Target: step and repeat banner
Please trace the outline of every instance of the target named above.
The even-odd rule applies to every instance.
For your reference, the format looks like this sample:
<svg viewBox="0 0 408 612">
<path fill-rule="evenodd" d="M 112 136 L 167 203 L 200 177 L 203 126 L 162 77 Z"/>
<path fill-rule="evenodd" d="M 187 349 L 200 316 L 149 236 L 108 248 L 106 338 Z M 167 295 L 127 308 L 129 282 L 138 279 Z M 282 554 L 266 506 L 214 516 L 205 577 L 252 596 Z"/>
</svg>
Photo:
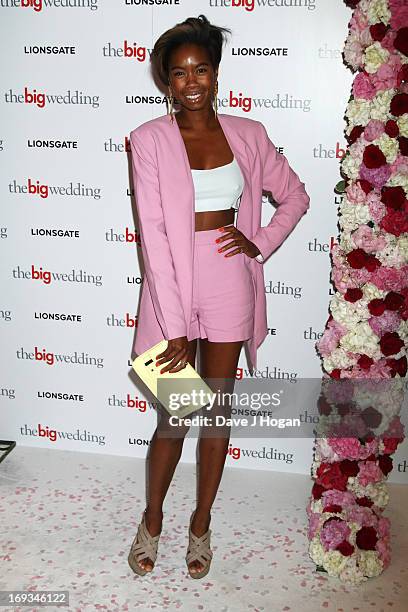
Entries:
<svg viewBox="0 0 408 612">
<path fill-rule="evenodd" d="M 0 325 L 1 338 L 0 401 L 0 438 L 27 446 L 145 457 L 157 421 L 154 404 L 145 397 L 131 369 L 132 349 L 136 329 L 142 266 L 136 212 L 131 187 L 129 133 L 138 125 L 167 112 L 165 95 L 152 80 L 149 58 L 154 42 L 162 32 L 191 16 L 205 15 L 213 24 L 232 28 L 219 70 L 219 111 L 262 121 L 272 141 L 302 179 L 311 198 L 310 210 L 279 250 L 271 256 L 264 266 L 269 332 L 259 351 L 255 378 L 291 381 L 321 377 L 320 360 L 314 348 L 327 320 L 331 292 L 329 248 L 338 233 L 336 183 L 340 180 L 339 165 L 346 148 L 343 119 L 353 75 L 342 63 L 342 51 L 351 11 L 339 0 L 0 0 L 2 82 L 0 86 L 1 123 L 0 134 L 1 202 L 0 237 L 1 272 Z M 309 474 L 313 444 L 312 438 L 231 438 L 226 465 Z M 390 480 L 406 482 L 408 478 L 407 444 L 400 446 Z M 196 437 L 188 436 L 185 442 L 181 461 L 192 462 L 196 459 Z M 264 197 L 262 226 L 268 223 L 276 208 Z M 237 377 L 248 377 L 246 354 L 242 351 Z"/>
</svg>

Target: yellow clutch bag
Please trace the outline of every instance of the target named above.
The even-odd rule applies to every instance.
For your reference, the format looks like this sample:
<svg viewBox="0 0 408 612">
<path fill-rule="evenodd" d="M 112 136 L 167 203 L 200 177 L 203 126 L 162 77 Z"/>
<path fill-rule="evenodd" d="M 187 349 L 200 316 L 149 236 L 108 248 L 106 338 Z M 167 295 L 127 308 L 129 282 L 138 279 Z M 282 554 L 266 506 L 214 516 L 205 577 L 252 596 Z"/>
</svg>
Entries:
<svg viewBox="0 0 408 612">
<path fill-rule="evenodd" d="M 173 373 L 167 372 L 161 374 L 160 369 L 169 362 L 156 367 L 156 356 L 167 348 L 168 340 L 162 340 L 137 357 L 132 364 L 133 369 L 163 406 L 169 414 L 182 418 L 210 405 L 214 393 L 189 362 L 182 370 Z"/>
</svg>

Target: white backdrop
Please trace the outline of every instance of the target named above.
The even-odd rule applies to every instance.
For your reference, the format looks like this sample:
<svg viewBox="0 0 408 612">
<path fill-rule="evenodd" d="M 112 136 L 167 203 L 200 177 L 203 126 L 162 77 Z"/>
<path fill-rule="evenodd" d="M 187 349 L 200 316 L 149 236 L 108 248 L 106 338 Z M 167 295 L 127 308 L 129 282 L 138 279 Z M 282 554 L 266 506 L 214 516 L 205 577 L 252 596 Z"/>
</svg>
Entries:
<svg viewBox="0 0 408 612">
<path fill-rule="evenodd" d="M 2 340 L 0 380 L 1 439 L 14 439 L 21 445 L 144 457 L 156 423 L 154 410 L 145 404 L 130 369 L 140 285 L 139 259 L 129 186 L 129 132 L 142 123 L 166 112 L 165 99 L 151 79 L 148 57 L 155 40 L 165 30 L 190 16 L 205 14 L 212 23 L 233 29 L 219 71 L 219 111 L 262 120 L 271 138 L 301 178 L 311 198 L 310 210 L 281 248 L 264 264 L 270 334 L 258 350 L 258 374 L 297 379 L 322 376 L 314 346 L 328 317 L 330 259 L 329 244 L 337 234 L 337 200 L 332 187 L 340 180 L 339 163 L 346 146 L 344 115 L 353 76 L 340 59 L 351 13 L 341 0 L 121 0 L 0 0 L 2 82 L 0 143 L 2 212 L 0 222 L 1 276 L 0 327 Z M 232 438 L 227 465 L 252 468 L 308 473 L 312 456 L 312 440 L 280 439 L 245 440 Z M 407 444 L 399 448 L 390 480 L 406 482 L 408 473 Z M 187 438 L 181 461 L 194 462 L 196 439 Z M 243 449 L 261 450 L 265 446 L 271 459 L 250 458 Z M 263 209 L 263 226 L 268 222 L 275 209 L 265 199 Z M 132 57 L 123 56 L 124 47 L 135 49 Z M 247 369 L 245 353 L 241 354 L 240 367 Z M 234 97 L 242 101 L 238 108 L 230 103 Z"/>
</svg>

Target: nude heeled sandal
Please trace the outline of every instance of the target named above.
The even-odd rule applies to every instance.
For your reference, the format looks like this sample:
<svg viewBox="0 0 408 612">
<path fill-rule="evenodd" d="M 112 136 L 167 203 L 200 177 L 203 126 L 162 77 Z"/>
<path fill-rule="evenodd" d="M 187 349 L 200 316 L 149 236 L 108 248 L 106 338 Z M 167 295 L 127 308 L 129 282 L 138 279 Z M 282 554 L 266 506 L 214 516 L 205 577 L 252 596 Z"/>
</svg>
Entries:
<svg viewBox="0 0 408 612">
<path fill-rule="evenodd" d="M 210 543 L 211 529 L 208 529 L 206 533 L 199 537 L 194 534 L 191 529 L 191 525 L 195 511 L 191 515 L 190 521 L 189 534 L 189 543 L 186 556 L 186 561 L 189 574 L 192 578 L 197 579 L 204 577 L 208 572 L 210 568 L 213 553 L 210 547 Z M 189 565 L 194 561 L 198 561 L 205 567 L 200 571 L 190 571 Z"/>
<path fill-rule="evenodd" d="M 144 575 L 153 571 L 157 555 L 158 544 L 161 533 L 156 536 L 151 536 L 147 529 L 145 522 L 145 510 L 142 516 L 142 520 L 139 525 L 137 533 L 132 543 L 128 558 L 128 562 L 132 570 L 139 575 L 144 576 Z M 153 564 L 152 570 L 143 569 L 138 562 L 149 557 Z"/>
</svg>

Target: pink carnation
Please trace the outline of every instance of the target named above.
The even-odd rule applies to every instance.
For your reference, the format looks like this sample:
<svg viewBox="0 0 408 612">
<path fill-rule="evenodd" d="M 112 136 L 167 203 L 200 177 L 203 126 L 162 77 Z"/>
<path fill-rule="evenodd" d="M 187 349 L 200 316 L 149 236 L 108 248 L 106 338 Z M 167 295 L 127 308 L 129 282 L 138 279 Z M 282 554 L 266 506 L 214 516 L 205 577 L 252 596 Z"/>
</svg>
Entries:
<svg viewBox="0 0 408 612">
<path fill-rule="evenodd" d="M 381 189 L 387 182 L 391 174 L 391 170 L 389 165 L 385 164 L 377 168 L 367 168 L 363 162 L 360 167 L 360 178 L 366 180 L 378 189 Z"/>
<path fill-rule="evenodd" d="M 408 160 L 406 156 L 403 156 L 400 153 L 391 165 L 392 174 L 397 173 L 397 172 L 403 174 L 408 174 Z"/>
<path fill-rule="evenodd" d="M 337 454 L 340 460 L 345 459 L 359 459 L 360 457 L 361 446 L 359 441 L 355 438 L 334 438 L 329 440 L 329 444 L 334 452 Z"/>
<path fill-rule="evenodd" d="M 376 139 L 380 137 L 384 132 L 384 126 L 383 122 L 379 120 L 371 119 L 365 128 L 364 133 L 364 137 L 369 143 Z"/>
<path fill-rule="evenodd" d="M 326 551 L 330 550 L 334 550 L 339 544 L 345 540 L 347 540 L 350 535 L 351 531 L 346 522 L 341 520 L 336 519 L 327 521 L 320 533 L 320 537 L 323 547 Z"/>
<path fill-rule="evenodd" d="M 372 273 L 371 282 L 377 286 L 380 289 L 387 291 L 395 291 L 397 292 L 403 289 L 406 285 L 406 279 L 408 276 L 408 265 L 398 269 L 382 266 L 378 268 Z"/>
<path fill-rule="evenodd" d="M 375 461 L 366 461 L 364 462 L 359 462 L 359 470 L 358 479 L 363 488 L 369 484 L 379 482 L 383 479 L 383 474 L 381 470 Z"/>
<path fill-rule="evenodd" d="M 380 339 L 384 333 L 397 331 L 401 323 L 401 319 L 400 315 L 396 312 L 386 310 L 381 316 L 371 317 L 368 321 L 369 324 L 374 333 L 375 333 Z"/>
<path fill-rule="evenodd" d="M 381 540 L 381 539 L 377 541 L 376 545 L 376 549 L 379 555 L 380 560 L 383 564 L 383 569 L 387 568 L 389 566 L 391 559 L 390 546 L 388 540 Z"/>
<path fill-rule="evenodd" d="M 338 505 L 344 508 L 351 505 L 355 504 L 354 494 L 348 491 L 340 491 L 333 489 L 324 492 L 322 496 L 323 506 L 330 505 Z"/>
<path fill-rule="evenodd" d="M 333 380 L 328 384 L 326 384 L 324 388 L 324 393 L 326 398 L 328 402 L 335 404 L 341 404 L 346 403 L 352 400 L 354 393 L 354 385 L 345 381 L 341 381 Z"/>
<path fill-rule="evenodd" d="M 385 49 L 391 54 L 395 53 L 394 41 L 396 36 L 396 31 L 392 30 L 394 29 L 389 29 L 381 41 L 381 46 Z"/>
<path fill-rule="evenodd" d="M 369 194 L 367 198 L 367 203 L 372 219 L 378 226 L 381 221 L 386 213 L 386 208 L 383 202 L 379 198 L 378 194 L 373 193 L 373 195 Z"/>
<path fill-rule="evenodd" d="M 366 200 L 367 196 L 366 194 L 357 181 L 352 181 L 348 186 L 345 191 L 346 191 L 347 200 L 351 203 L 356 204 L 363 204 Z M 377 197 L 379 198 L 379 194 Z"/>
<path fill-rule="evenodd" d="M 367 29 L 368 25 L 368 20 L 366 14 L 362 11 L 360 7 L 357 7 L 352 16 L 349 22 L 349 26 L 351 30 L 354 30 L 358 32 L 361 32 Z"/>
<path fill-rule="evenodd" d="M 313 539 L 317 531 L 319 526 L 319 522 L 321 517 L 321 513 L 314 513 L 314 512 L 309 515 L 308 532 L 308 536 L 309 540 Z"/>
<path fill-rule="evenodd" d="M 361 248 L 367 253 L 375 253 L 384 249 L 387 243 L 383 236 L 376 236 L 372 229 L 366 225 L 362 225 L 353 233 L 352 238 L 356 248 Z"/>
<path fill-rule="evenodd" d="M 378 533 L 381 539 L 382 538 L 389 537 L 390 533 L 390 519 L 386 517 L 381 517 L 378 522 L 378 528 L 377 526 Z"/>
<path fill-rule="evenodd" d="M 389 7 L 391 12 L 391 16 L 390 23 L 392 30 L 396 31 L 402 27 L 406 26 L 408 22 L 408 7 L 405 0 L 388 0 Z"/>
<path fill-rule="evenodd" d="M 373 273 L 366 269 L 367 268 L 364 268 L 360 269 L 354 269 L 350 271 L 350 275 L 355 287 L 356 286 L 361 285 L 371 281 L 372 275 Z"/>
<path fill-rule="evenodd" d="M 333 350 L 337 348 L 340 339 L 347 333 L 347 329 L 339 323 L 333 319 L 327 324 L 327 328 L 324 332 L 320 340 L 316 343 L 316 347 L 317 347 L 322 356 L 329 356 Z"/>
<path fill-rule="evenodd" d="M 372 82 L 377 92 L 381 90 L 389 89 L 397 87 L 397 74 L 401 67 L 401 61 L 399 57 L 394 53 L 392 53 L 389 58 L 389 60 L 381 65 L 376 73 L 372 77 Z"/>
<path fill-rule="evenodd" d="M 349 522 L 354 522 L 361 526 L 370 527 L 377 527 L 378 520 L 375 515 L 371 508 L 360 506 L 356 504 L 346 509 L 346 520 Z"/>
<path fill-rule="evenodd" d="M 376 89 L 372 83 L 370 77 L 364 72 L 360 72 L 354 80 L 352 88 L 353 96 L 357 98 L 368 100 L 372 100 L 377 93 Z"/>
</svg>

